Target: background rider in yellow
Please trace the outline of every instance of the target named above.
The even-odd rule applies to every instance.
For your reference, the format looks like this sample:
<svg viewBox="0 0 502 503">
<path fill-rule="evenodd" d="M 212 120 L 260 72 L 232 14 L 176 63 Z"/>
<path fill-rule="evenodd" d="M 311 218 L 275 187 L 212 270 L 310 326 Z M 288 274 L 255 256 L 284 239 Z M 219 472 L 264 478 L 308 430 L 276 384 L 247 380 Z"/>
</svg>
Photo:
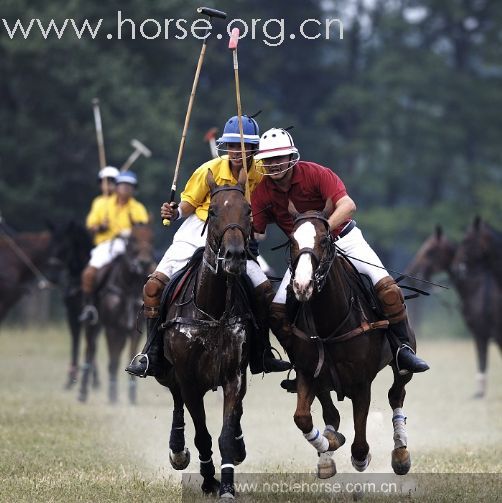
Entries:
<svg viewBox="0 0 502 503">
<path fill-rule="evenodd" d="M 129 170 L 118 175 L 116 179 L 116 189 L 115 193 L 95 201 L 87 218 L 86 225 L 89 230 L 94 233 L 95 248 L 91 251 L 91 259 L 82 273 L 82 286 L 84 307 L 79 321 L 87 322 L 91 324 L 97 323 L 97 312 L 93 299 L 95 278 L 98 270 L 109 263 L 120 254 L 124 253 L 127 239 L 134 224 L 147 223 L 149 219 L 147 211 L 143 204 L 136 200 L 133 196 L 138 183 L 136 175 Z"/>
</svg>

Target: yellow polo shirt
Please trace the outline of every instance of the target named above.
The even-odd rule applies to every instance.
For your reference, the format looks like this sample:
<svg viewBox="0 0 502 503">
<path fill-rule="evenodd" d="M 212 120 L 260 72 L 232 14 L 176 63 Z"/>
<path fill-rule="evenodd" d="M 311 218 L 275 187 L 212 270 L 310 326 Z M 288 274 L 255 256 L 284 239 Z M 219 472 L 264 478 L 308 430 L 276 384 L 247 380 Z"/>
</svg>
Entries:
<svg viewBox="0 0 502 503">
<path fill-rule="evenodd" d="M 205 163 L 197 169 L 195 171 L 188 181 L 184 190 L 181 195 L 181 201 L 185 201 L 196 208 L 196 214 L 201 220 L 206 221 L 210 202 L 210 192 L 206 180 L 207 175 L 209 168 L 212 171 L 215 181 L 219 185 L 236 185 L 237 181 L 232 174 L 229 161 L 227 156 L 222 156 L 222 158 L 215 158 Z M 250 201 L 250 195 L 264 176 L 257 171 L 255 162 L 254 160 L 248 172 L 248 185 L 250 194 L 246 194 L 246 198 Z"/>
<path fill-rule="evenodd" d="M 104 232 L 98 233 L 94 236 L 94 241 L 96 245 L 108 240 L 112 239 L 124 231 L 130 230 L 133 224 L 140 223 L 148 223 L 149 218 L 147 210 L 142 203 L 131 197 L 125 205 L 119 205 L 117 201 L 117 194 L 109 196 L 98 196 L 93 202 L 90 212 L 87 217 L 86 222 L 87 228 L 104 224 L 108 225 L 108 229 Z"/>
</svg>

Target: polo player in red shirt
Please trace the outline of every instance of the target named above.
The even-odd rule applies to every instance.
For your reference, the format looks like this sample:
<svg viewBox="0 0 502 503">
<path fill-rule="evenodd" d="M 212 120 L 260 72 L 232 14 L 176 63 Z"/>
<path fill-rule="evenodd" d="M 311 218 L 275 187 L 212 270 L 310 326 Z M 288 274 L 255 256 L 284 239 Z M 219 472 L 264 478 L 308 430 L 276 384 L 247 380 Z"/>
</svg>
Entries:
<svg viewBox="0 0 502 503">
<path fill-rule="evenodd" d="M 351 261 L 358 271 L 370 277 L 385 314 L 390 323 L 389 328 L 400 343 L 398 345 L 393 336 L 388 338 L 398 369 L 401 374 L 427 371 L 429 367 L 425 361 L 417 357 L 410 345 L 409 333 L 410 328 L 403 296 L 400 288 L 385 269 L 377 255 L 366 241 L 352 217 L 357 206 L 347 193 L 344 183 L 333 171 L 316 163 L 299 160 L 300 156 L 291 136 L 286 130 L 273 128 L 262 135 L 256 160 L 262 160 L 265 177 L 252 194 L 253 228 L 258 239 L 264 239 L 267 225 L 273 223 L 277 224 L 288 237 L 293 231 L 293 219 L 288 210 L 289 199 L 300 213 L 310 210 L 322 211 L 330 197 L 335 208 L 328 220 L 332 234 L 338 248 L 351 257 Z M 278 339 L 285 348 L 294 336 L 286 312 L 286 289 L 291 279 L 291 273 L 288 268 L 271 306 L 271 328 Z"/>
</svg>

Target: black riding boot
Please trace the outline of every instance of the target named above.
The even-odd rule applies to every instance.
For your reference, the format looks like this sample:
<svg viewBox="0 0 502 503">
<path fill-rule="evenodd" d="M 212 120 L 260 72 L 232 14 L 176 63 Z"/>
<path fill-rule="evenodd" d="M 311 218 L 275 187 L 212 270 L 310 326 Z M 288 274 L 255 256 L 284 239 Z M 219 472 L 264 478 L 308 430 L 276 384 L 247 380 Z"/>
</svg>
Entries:
<svg viewBox="0 0 502 503">
<path fill-rule="evenodd" d="M 256 316 L 259 327 L 252 336 L 250 355 L 250 370 L 252 374 L 275 372 L 282 372 L 292 368 L 289 362 L 275 358 L 269 339 L 269 327 L 270 305 L 275 294 L 272 287 L 268 281 L 255 288 L 256 300 Z"/>
<path fill-rule="evenodd" d="M 389 326 L 390 333 L 388 337 L 389 341 L 396 363 L 399 373 L 403 375 L 410 373 L 416 373 L 423 372 L 429 369 L 429 365 L 422 359 L 417 356 L 411 346 L 409 332 L 411 328 L 406 317 L 406 319 L 390 325 Z M 395 340 L 391 340 L 395 337 L 400 342 L 397 345 Z"/>
<path fill-rule="evenodd" d="M 125 370 L 130 374 L 138 377 L 155 376 L 159 376 L 162 370 L 162 365 L 168 363 L 163 356 L 163 344 L 161 335 L 158 332 L 158 326 L 160 321 L 160 317 L 146 318 L 147 330 L 147 340 L 142 352 L 135 356 Z"/>
</svg>

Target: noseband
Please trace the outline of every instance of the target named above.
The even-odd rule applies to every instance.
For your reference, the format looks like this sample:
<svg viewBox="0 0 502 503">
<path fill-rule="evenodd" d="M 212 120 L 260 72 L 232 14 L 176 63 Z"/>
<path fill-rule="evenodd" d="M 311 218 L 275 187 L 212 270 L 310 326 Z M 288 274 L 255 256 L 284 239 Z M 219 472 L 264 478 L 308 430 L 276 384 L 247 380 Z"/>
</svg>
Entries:
<svg viewBox="0 0 502 503">
<path fill-rule="evenodd" d="M 336 250 L 331 235 L 328 219 L 324 217 L 322 213 L 317 212 L 306 215 L 306 214 L 297 216 L 294 221 L 294 228 L 300 222 L 304 220 L 317 220 L 323 223 L 327 232 L 326 238 L 322 238 L 321 245 L 325 250 L 320 258 L 313 248 L 305 247 L 300 249 L 297 256 L 294 261 L 290 263 L 290 268 L 292 280 L 294 280 L 297 265 L 300 258 L 303 254 L 308 254 L 314 259 L 317 266 L 314 272 L 312 281 L 318 293 L 324 288 L 328 273 L 336 256 Z"/>
<path fill-rule="evenodd" d="M 214 274 L 218 273 L 219 266 L 220 262 L 224 260 L 224 258 L 221 254 L 222 241 L 227 230 L 236 229 L 240 230 L 243 236 L 246 250 L 248 249 L 249 235 L 243 227 L 237 223 L 232 223 L 225 226 L 222 231 L 221 234 L 217 240 L 217 245 L 218 247 L 216 251 L 212 248 L 210 242 L 207 242 L 208 247 L 214 259 L 215 264 L 214 266 L 203 256 L 203 261 Z M 240 186 L 236 185 L 237 186 L 219 186 L 209 193 L 211 198 L 216 194 L 220 192 L 234 190 L 239 192 L 245 197 L 245 192 Z M 204 225 L 202 232 L 203 235 L 206 228 L 211 217 L 211 216 L 208 212 L 208 216 Z"/>
</svg>

